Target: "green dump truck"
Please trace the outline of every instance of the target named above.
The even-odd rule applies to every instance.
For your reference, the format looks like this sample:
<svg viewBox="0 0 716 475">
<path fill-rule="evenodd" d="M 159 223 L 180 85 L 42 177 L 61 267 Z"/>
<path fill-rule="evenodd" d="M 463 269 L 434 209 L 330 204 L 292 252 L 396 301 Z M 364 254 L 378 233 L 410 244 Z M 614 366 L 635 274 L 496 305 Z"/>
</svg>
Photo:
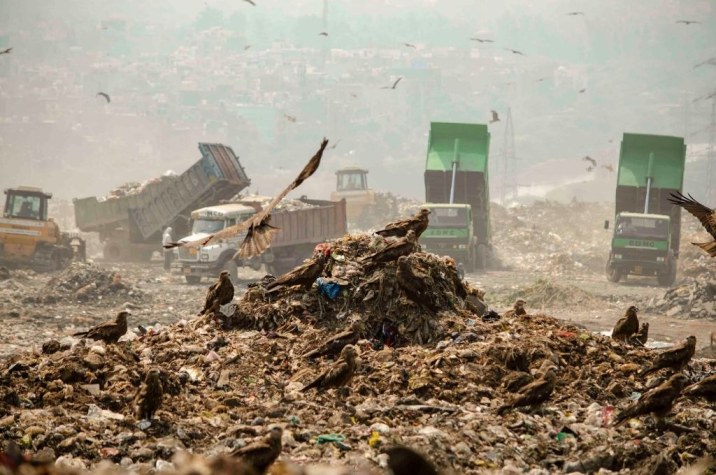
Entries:
<svg viewBox="0 0 716 475">
<path fill-rule="evenodd" d="M 430 252 L 451 256 L 471 271 L 487 268 L 488 256 L 491 251 L 491 236 L 489 212 L 488 162 L 490 135 L 485 124 L 431 122 L 425 174 L 426 203 L 422 206 L 431 210 L 429 227 L 421 236 L 420 241 L 424 249 Z"/>
<path fill-rule="evenodd" d="M 610 252 L 606 270 L 608 281 L 616 282 L 628 275 L 656 276 L 660 285 L 669 286 L 675 281 L 680 238 L 680 207 L 668 202 L 668 196 L 675 191 L 682 191 L 686 148 L 683 138 L 677 137 L 624 133 L 621 145 L 615 202 L 615 223 Z"/>
</svg>

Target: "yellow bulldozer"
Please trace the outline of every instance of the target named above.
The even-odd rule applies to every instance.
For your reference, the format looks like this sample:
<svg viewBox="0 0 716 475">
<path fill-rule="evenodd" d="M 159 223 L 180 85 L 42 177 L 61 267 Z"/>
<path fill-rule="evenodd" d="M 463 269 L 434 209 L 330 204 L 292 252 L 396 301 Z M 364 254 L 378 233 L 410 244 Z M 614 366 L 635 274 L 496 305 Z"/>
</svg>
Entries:
<svg viewBox="0 0 716 475">
<path fill-rule="evenodd" d="M 26 186 L 19 187 L 4 190 L 6 197 L 3 215 L 0 221 L 0 264 L 10 267 L 18 267 L 31 268 L 38 271 L 51 271 L 64 269 L 74 260 L 84 261 L 86 257 L 86 242 L 77 235 L 61 232 L 55 221 L 48 217 L 48 202 L 52 195 L 39 188 Z"/>
<path fill-rule="evenodd" d="M 361 226 L 368 217 L 376 203 L 374 191 L 368 187 L 367 178 L 368 170 L 353 166 L 349 166 L 336 171 L 337 181 L 336 190 L 331 193 L 331 200 L 334 201 L 346 200 L 347 220 L 351 226 Z"/>
</svg>

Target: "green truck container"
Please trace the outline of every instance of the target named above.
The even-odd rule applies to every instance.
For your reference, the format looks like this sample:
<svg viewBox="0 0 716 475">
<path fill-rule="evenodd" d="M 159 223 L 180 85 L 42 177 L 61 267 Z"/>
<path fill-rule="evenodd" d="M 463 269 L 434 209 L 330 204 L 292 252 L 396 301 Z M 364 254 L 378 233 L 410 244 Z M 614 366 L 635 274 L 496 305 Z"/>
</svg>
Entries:
<svg viewBox="0 0 716 475">
<path fill-rule="evenodd" d="M 429 228 L 420 236 L 423 247 L 430 252 L 448 255 L 463 263 L 469 271 L 486 268 L 491 247 L 491 237 L 489 209 L 488 163 L 490 136 L 487 126 L 482 124 L 431 122 L 425 170 L 426 206 L 431 211 Z"/>
<path fill-rule="evenodd" d="M 630 274 L 635 275 L 656 276 L 660 285 L 669 286 L 675 281 L 680 239 L 680 207 L 669 202 L 668 197 L 673 192 L 682 190 L 684 173 L 686 146 L 683 138 L 666 136 L 625 133 L 621 143 L 615 203 L 615 222 L 609 257 L 606 268 L 608 280 L 615 282 Z"/>
</svg>

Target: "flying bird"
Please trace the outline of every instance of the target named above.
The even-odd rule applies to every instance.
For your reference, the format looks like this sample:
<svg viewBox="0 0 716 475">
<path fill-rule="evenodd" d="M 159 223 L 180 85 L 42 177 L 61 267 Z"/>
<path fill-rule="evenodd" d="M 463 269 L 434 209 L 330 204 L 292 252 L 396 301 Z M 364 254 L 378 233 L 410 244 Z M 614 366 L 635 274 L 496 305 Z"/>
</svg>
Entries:
<svg viewBox="0 0 716 475">
<path fill-rule="evenodd" d="M 590 162 L 592 165 L 592 167 L 596 167 L 597 165 L 597 164 L 596 160 L 589 156 L 586 156 L 581 159 L 584 161 Z"/>
<path fill-rule="evenodd" d="M 527 385 L 521 388 L 518 393 L 514 396 L 510 402 L 499 407 L 497 411 L 497 415 L 502 415 L 507 411 L 516 407 L 535 406 L 545 402 L 551 395 L 554 389 L 556 382 L 556 367 L 550 366 L 542 377 Z"/>
<path fill-rule="evenodd" d="M 715 239 L 707 243 L 691 243 L 701 248 L 712 257 L 716 257 L 716 210 L 707 207 L 697 201 L 689 194 L 688 198 L 679 192 L 670 194 L 669 201 L 685 209 L 699 220 L 708 233 Z"/>
<path fill-rule="evenodd" d="M 405 45 L 406 47 L 416 49 L 416 46 L 410 43 L 404 43 L 404 47 Z"/>
<path fill-rule="evenodd" d="M 500 121 L 499 115 L 498 115 L 497 111 L 493 110 L 490 111 L 491 115 L 491 118 L 489 123 L 493 123 L 499 121 Z"/>
<path fill-rule="evenodd" d="M 639 373 L 642 377 L 662 369 L 669 368 L 679 371 L 688 364 L 695 353 L 696 341 L 696 336 L 689 336 L 685 341 L 662 352 L 655 358 L 651 366 Z"/>
<path fill-rule="evenodd" d="M 311 359 L 326 356 L 338 356 L 345 346 L 350 345 L 354 345 L 359 341 L 361 333 L 366 329 L 362 321 L 358 319 L 353 322 L 348 330 L 339 333 L 325 341 L 318 347 L 304 354 L 303 357 Z"/>
<path fill-rule="evenodd" d="M 521 51 L 509 48 L 505 48 L 506 51 L 509 51 L 513 53 L 513 54 L 522 55 L 524 56 L 524 52 L 523 54 Z"/>
<path fill-rule="evenodd" d="M 663 418 L 671 411 L 674 400 L 678 397 L 688 380 L 682 373 L 676 373 L 663 383 L 643 394 L 638 400 L 618 414 L 614 420 L 614 425 L 619 425 L 631 418 L 652 413 L 659 418 Z"/>
<path fill-rule="evenodd" d="M 586 88 L 583 88 L 578 91 L 580 94 L 586 92 Z"/>
<path fill-rule="evenodd" d="M 253 0 L 242 0 L 244 1 L 252 5 L 252 6 L 256 6 L 256 5 Z"/>
<path fill-rule="evenodd" d="M 295 123 L 297 120 L 298 119 L 294 116 L 284 113 L 284 117 L 290 122 Z"/>
<path fill-rule="evenodd" d="M 483 39 L 474 37 L 475 38 L 470 38 L 471 41 L 476 41 L 480 43 L 494 43 L 494 40 L 487 39 Z"/>
<path fill-rule="evenodd" d="M 716 57 L 712 58 L 710 58 L 700 63 L 699 63 L 694 66 L 694 69 L 704 65 L 709 65 L 716 66 Z"/>
<path fill-rule="evenodd" d="M 580 11 L 577 11 L 573 12 L 567 13 L 568 16 L 573 16 L 582 15 L 583 17 L 584 13 Z"/>
<path fill-rule="evenodd" d="M 307 179 L 313 175 L 320 165 L 323 153 L 329 141 L 324 138 L 319 149 L 304 167 L 296 178 L 262 210 L 239 223 L 205 237 L 192 241 L 183 241 L 176 243 L 169 243 L 163 247 L 170 248 L 181 246 L 186 247 L 199 247 L 246 232 L 246 236 L 241 245 L 237 254 L 240 258 L 250 258 L 262 254 L 270 245 L 278 229 L 269 224 L 271 212 L 286 195 L 299 186 Z"/>
<path fill-rule="evenodd" d="M 328 33 L 326 32 L 321 32 L 317 35 L 327 37 L 328 35 Z"/>
<path fill-rule="evenodd" d="M 675 22 L 678 24 L 683 24 L 689 26 L 687 25 L 694 24 L 698 24 L 702 23 L 700 21 L 684 20 L 679 20 Z"/>
<path fill-rule="evenodd" d="M 393 445 L 384 450 L 388 457 L 387 465 L 393 475 L 438 475 L 438 472 L 431 462 L 428 461 L 425 456 L 408 447 L 397 445 Z"/>
<path fill-rule="evenodd" d="M 111 101 L 110 96 L 107 94 L 103 92 L 99 92 L 95 95 L 103 97 L 106 101 L 108 103 L 112 102 Z"/>
<path fill-rule="evenodd" d="M 422 207 L 414 216 L 410 218 L 389 223 L 384 229 L 376 231 L 375 233 L 384 237 L 405 237 L 411 229 L 414 231 L 417 239 L 428 227 L 430 210 Z"/>
<path fill-rule="evenodd" d="M 346 385 L 351 381 L 357 365 L 356 360 L 357 353 L 354 345 L 346 345 L 341 351 L 340 358 L 314 380 L 302 389 L 301 392 L 305 392 L 311 389 L 315 388 L 320 392 L 327 389 L 341 387 Z"/>
<path fill-rule="evenodd" d="M 252 45 L 247 45 L 244 47 L 244 51 L 246 51 L 251 48 Z"/>
<path fill-rule="evenodd" d="M 229 271 L 222 271 L 217 282 L 210 287 L 206 295 L 205 305 L 198 315 L 204 315 L 217 308 L 222 305 L 225 305 L 232 302 L 234 297 L 234 286 L 231 281 L 231 277 Z"/>
<path fill-rule="evenodd" d="M 231 455 L 240 458 L 253 467 L 258 474 L 264 474 L 279 456 L 282 450 L 282 441 L 283 429 L 275 425 L 264 439 L 250 444 L 232 451 Z"/>
<path fill-rule="evenodd" d="M 393 86 L 384 86 L 380 88 L 382 89 L 395 89 L 397 85 L 402 79 L 402 77 L 400 77 L 391 85 Z"/>
<path fill-rule="evenodd" d="M 120 311 L 116 316 L 115 320 L 102 323 L 96 326 L 91 328 L 87 331 L 83 332 L 74 333 L 73 336 L 78 336 L 95 340 L 101 340 L 107 343 L 116 343 L 127 331 L 127 317 L 131 314 L 126 311 Z"/>
<path fill-rule="evenodd" d="M 12 50 L 14 48 L 10 47 L 5 49 L 1 51 L 0 50 L 0 55 L 5 54 L 9 54 Z"/>
<path fill-rule="evenodd" d="M 160 372 L 156 369 L 151 369 L 147 374 L 144 382 L 136 394 L 134 401 L 136 416 L 140 419 L 151 420 L 158 409 L 161 405 L 163 397 L 163 388 L 160 379 Z"/>
<path fill-rule="evenodd" d="M 627 341 L 639 331 L 639 323 L 637 313 L 640 310 L 635 306 L 630 306 L 623 317 L 618 320 L 613 329 L 611 337 L 616 340 Z"/>
</svg>

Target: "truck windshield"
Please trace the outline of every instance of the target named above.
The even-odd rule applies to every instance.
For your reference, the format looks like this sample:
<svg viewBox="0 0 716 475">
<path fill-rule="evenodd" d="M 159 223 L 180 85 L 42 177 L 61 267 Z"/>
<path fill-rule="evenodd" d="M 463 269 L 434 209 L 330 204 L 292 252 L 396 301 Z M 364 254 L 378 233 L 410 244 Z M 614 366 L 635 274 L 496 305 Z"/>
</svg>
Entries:
<svg viewBox="0 0 716 475">
<path fill-rule="evenodd" d="M 634 238 L 652 238 L 665 239 L 668 235 L 668 220 L 640 217 L 622 217 L 619 218 L 616 229 L 616 233 L 618 236 Z"/>
<path fill-rule="evenodd" d="M 429 216 L 429 227 L 446 227 L 467 226 L 467 210 L 464 208 L 430 208 L 431 213 Z"/>
<path fill-rule="evenodd" d="M 194 221 L 192 229 L 192 234 L 205 233 L 213 233 L 221 230 L 224 228 L 225 220 L 218 220 L 198 219 Z"/>
</svg>

